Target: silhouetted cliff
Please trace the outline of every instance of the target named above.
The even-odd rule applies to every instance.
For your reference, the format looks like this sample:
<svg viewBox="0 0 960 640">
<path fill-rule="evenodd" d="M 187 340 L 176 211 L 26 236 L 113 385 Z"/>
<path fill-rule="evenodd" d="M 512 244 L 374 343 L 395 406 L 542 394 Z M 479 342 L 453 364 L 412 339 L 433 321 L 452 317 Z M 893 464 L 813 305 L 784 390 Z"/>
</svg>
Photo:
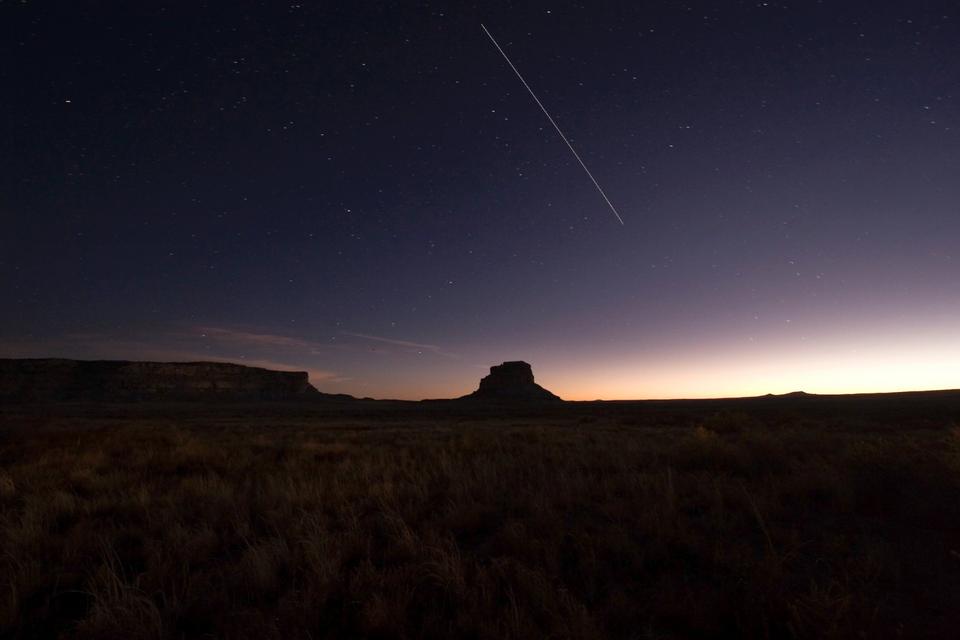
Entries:
<svg viewBox="0 0 960 640">
<path fill-rule="evenodd" d="M 17 402 L 184 400 L 288 400 L 324 397 L 308 382 L 308 373 L 277 371 L 228 363 L 208 362 L 173 363 L 117 361 L 83 361 L 63 359 L 0 359 L 0 401 Z"/>
<path fill-rule="evenodd" d="M 531 365 L 522 361 L 509 361 L 497 366 L 492 366 L 489 375 L 481 379 L 478 390 L 462 398 L 466 400 L 479 400 L 515 402 L 557 402 L 562 400 L 557 396 L 535 383 Z"/>
</svg>

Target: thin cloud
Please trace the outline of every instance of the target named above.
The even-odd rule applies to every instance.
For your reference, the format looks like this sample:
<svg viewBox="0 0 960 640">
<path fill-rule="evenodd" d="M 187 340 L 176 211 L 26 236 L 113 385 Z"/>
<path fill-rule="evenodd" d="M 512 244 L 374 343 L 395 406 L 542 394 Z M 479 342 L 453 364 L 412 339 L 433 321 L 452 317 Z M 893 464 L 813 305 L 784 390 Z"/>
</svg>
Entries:
<svg viewBox="0 0 960 640">
<path fill-rule="evenodd" d="M 318 354 L 329 350 L 359 348 L 355 345 L 323 342 L 291 336 L 234 329 L 225 327 L 202 326 L 194 328 L 191 335 L 218 342 L 250 348 L 289 349 L 308 351 L 312 354 Z M 437 345 L 390 338 L 357 332 L 341 331 L 339 335 L 346 336 L 395 348 L 400 351 L 421 353 L 425 352 L 447 358 L 459 358 L 459 355 L 447 351 Z"/>
<path fill-rule="evenodd" d="M 444 357 L 451 358 L 459 358 L 459 355 L 443 350 L 440 346 L 436 345 L 400 340 L 367 334 L 351 332 L 341 332 L 341 334 L 379 343 L 398 347 L 402 350 L 409 352 L 427 352 Z"/>
<path fill-rule="evenodd" d="M 171 335 L 192 339 L 198 338 L 221 344 L 257 349 L 265 348 L 272 349 L 288 349 L 308 353 L 312 355 L 323 355 L 331 351 L 350 349 L 349 345 L 323 342 L 292 336 L 234 329 L 225 327 L 201 326 L 191 328 L 186 332 Z"/>
<path fill-rule="evenodd" d="M 209 338 L 214 340 L 256 347 L 285 348 L 307 349 L 311 350 L 319 348 L 323 344 L 296 337 L 274 334 L 243 331 L 220 327 L 198 327 L 194 330 L 194 334 L 204 338 Z"/>
</svg>

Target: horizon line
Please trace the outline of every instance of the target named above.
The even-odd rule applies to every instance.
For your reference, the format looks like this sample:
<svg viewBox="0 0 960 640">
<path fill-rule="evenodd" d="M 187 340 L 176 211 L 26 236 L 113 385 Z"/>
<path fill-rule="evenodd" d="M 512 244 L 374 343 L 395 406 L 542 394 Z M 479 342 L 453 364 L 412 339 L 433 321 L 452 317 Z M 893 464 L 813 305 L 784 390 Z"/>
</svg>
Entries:
<svg viewBox="0 0 960 640">
<path fill-rule="evenodd" d="M 762 392 L 745 395 L 723 395 L 654 397 L 606 398 L 601 397 L 569 399 L 561 398 L 564 402 L 575 403 L 605 402 L 698 401 L 754 399 L 770 397 L 779 398 L 790 397 L 816 397 L 886 395 L 917 393 L 960 392 L 960 387 L 902 388 L 878 391 L 864 390 L 841 392 L 811 392 L 800 390 L 776 393 L 772 392 Z M 328 393 L 317 388 L 317 384 L 332 379 L 321 377 L 316 383 L 309 379 L 311 371 L 307 369 L 298 369 L 292 365 L 285 369 L 278 369 L 227 359 L 208 359 L 134 360 L 119 358 L 93 358 L 89 359 L 52 356 L 10 357 L 0 355 L 0 361 L 55 360 L 82 362 L 109 362 L 175 364 L 231 364 L 251 368 L 284 373 L 306 373 L 311 385 L 321 394 L 332 395 L 348 395 L 359 400 L 368 399 L 373 401 L 396 402 L 422 402 L 455 400 L 462 396 L 446 397 L 396 398 L 348 394 L 341 392 Z"/>
</svg>

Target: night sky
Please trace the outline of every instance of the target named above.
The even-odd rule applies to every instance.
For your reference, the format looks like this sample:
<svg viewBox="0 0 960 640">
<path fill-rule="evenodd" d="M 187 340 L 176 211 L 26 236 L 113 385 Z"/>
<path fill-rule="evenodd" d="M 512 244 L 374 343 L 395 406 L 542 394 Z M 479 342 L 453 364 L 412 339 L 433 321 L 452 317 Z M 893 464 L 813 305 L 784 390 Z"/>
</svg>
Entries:
<svg viewBox="0 0 960 640">
<path fill-rule="evenodd" d="M 395 398 L 445 397 L 469 393 L 490 365 L 519 358 L 532 363 L 538 382 L 567 399 L 724 396 L 804 391 L 823 393 L 960 387 L 960 6 L 955 2 L 641 2 L 492 4 L 220 2 L 6 2 L 0 11 L 0 356 L 232 361 L 305 371 L 322 391 Z M 576 148 L 624 219 L 621 226 L 556 132 L 479 26 L 487 25 Z"/>
</svg>

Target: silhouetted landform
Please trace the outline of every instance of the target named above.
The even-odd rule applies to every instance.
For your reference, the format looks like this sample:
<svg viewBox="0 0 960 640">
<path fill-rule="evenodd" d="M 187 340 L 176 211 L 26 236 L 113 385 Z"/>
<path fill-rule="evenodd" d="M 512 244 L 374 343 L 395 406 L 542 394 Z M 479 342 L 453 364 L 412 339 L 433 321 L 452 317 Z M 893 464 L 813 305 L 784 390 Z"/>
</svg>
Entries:
<svg viewBox="0 0 960 640">
<path fill-rule="evenodd" d="M 476 400 L 498 402 L 562 402 L 562 399 L 535 383 L 531 365 L 522 361 L 509 361 L 490 368 L 490 374 L 481 379 L 478 390 L 464 397 L 460 400 Z"/>
<path fill-rule="evenodd" d="M 250 401 L 315 399 L 335 397 L 317 391 L 309 382 L 307 372 L 277 371 L 229 363 L 207 362 L 170 363 L 122 361 L 86 361 L 63 359 L 0 359 L 0 400 L 8 402 L 139 401 L 245 400 Z"/>
</svg>

